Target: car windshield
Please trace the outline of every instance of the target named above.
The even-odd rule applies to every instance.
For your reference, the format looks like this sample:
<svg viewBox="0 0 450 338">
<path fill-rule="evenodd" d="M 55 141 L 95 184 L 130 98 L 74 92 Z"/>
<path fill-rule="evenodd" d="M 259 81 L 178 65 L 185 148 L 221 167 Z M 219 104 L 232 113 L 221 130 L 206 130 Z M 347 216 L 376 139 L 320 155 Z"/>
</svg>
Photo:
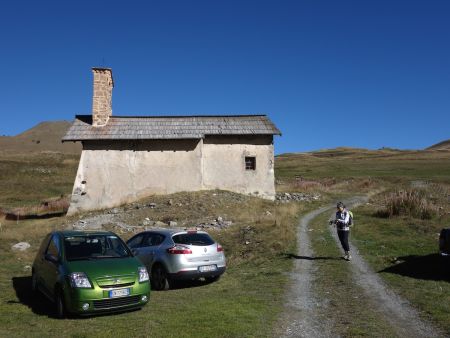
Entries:
<svg viewBox="0 0 450 338">
<path fill-rule="evenodd" d="M 178 234 L 173 236 L 173 241 L 177 244 L 181 244 L 199 246 L 208 246 L 214 244 L 214 241 L 208 234 L 204 233 L 186 233 L 182 234 Z"/>
<path fill-rule="evenodd" d="M 108 258 L 121 258 L 130 256 L 130 252 L 123 243 L 116 235 L 108 234 L 95 234 L 91 235 L 86 235 L 66 236 L 64 239 L 65 254 L 68 261 L 75 260 Z"/>
</svg>

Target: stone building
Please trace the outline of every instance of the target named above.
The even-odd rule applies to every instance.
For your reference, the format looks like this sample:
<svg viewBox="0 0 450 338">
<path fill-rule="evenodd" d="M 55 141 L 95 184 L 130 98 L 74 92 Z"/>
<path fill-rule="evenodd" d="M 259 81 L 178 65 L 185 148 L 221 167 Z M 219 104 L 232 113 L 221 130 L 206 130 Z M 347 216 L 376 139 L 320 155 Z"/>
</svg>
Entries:
<svg viewBox="0 0 450 338">
<path fill-rule="evenodd" d="M 112 116 L 111 98 L 114 85 L 111 68 L 93 68 L 94 82 L 92 115 L 77 115 L 73 124 L 63 138 L 63 142 L 72 141 L 81 141 L 83 148 L 73 190 L 69 214 L 81 211 L 112 207 L 133 201 L 152 194 L 166 194 L 183 191 L 193 191 L 213 189 L 221 189 L 273 199 L 275 195 L 274 180 L 274 156 L 273 135 L 282 135 L 266 115 L 196 116 Z"/>
</svg>

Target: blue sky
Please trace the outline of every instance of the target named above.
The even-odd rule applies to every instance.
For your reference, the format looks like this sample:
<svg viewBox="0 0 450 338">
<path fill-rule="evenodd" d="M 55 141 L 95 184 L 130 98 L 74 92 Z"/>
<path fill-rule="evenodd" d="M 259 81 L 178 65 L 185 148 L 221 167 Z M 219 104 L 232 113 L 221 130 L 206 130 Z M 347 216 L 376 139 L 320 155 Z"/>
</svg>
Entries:
<svg viewBox="0 0 450 338">
<path fill-rule="evenodd" d="M 450 1 L 392 1 L 331 1 L 309 0 L 287 1 L 194 1 L 2 1 L 0 8 L 0 135 L 15 135 L 45 120 L 71 120 L 75 114 L 89 114 L 91 110 L 92 82 L 91 66 L 112 67 L 114 76 L 113 115 L 153 115 L 268 114 L 284 135 L 275 139 L 276 153 L 305 151 L 342 146 L 364 147 L 374 149 L 386 146 L 404 149 L 420 149 L 450 137 Z"/>
</svg>

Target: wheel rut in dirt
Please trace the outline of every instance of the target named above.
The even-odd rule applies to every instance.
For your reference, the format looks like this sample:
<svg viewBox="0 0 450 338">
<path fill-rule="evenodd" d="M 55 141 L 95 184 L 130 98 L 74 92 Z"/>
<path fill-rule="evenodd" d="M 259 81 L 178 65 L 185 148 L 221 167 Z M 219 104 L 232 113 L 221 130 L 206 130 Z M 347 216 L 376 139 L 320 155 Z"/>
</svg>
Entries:
<svg viewBox="0 0 450 338">
<path fill-rule="evenodd" d="M 297 237 L 297 255 L 293 258 L 296 258 L 291 276 L 291 281 L 287 295 L 287 303 L 283 314 L 281 327 L 279 335 L 285 337 L 329 337 L 333 336 L 331 332 L 332 327 L 331 323 L 324 322 L 318 315 L 317 309 L 320 304 L 320 300 L 313 294 L 312 285 L 314 281 L 314 272 L 317 268 L 312 264 L 313 252 L 311 246 L 308 230 L 308 225 L 310 221 L 319 215 L 332 209 L 332 207 L 324 207 L 307 214 L 301 218 L 298 226 Z"/>
</svg>

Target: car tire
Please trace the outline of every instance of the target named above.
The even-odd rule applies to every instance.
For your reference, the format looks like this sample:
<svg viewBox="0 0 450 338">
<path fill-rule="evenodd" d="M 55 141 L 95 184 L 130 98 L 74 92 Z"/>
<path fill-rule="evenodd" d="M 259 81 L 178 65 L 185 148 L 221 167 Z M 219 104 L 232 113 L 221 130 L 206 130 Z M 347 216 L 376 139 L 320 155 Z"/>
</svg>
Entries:
<svg viewBox="0 0 450 338">
<path fill-rule="evenodd" d="M 38 291 L 38 285 L 37 276 L 35 272 L 33 270 L 31 278 L 31 288 L 33 293 L 37 293 Z"/>
<path fill-rule="evenodd" d="M 66 311 L 64 303 L 64 298 L 62 290 L 58 288 L 55 292 L 55 314 L 58 319 L 62 319 L 65 318 L 66 314 Z"/>
<path fill-rule="evenodd" d="M 169 284 L 169 280 L 166 269 L 160 264 L 156 264 L 152 269 L 151 278 L 151 285 L 153 290 L 157 290 L 160 291 L 164 290 L 168 290 L 170 286 Z"/>
</svg>

